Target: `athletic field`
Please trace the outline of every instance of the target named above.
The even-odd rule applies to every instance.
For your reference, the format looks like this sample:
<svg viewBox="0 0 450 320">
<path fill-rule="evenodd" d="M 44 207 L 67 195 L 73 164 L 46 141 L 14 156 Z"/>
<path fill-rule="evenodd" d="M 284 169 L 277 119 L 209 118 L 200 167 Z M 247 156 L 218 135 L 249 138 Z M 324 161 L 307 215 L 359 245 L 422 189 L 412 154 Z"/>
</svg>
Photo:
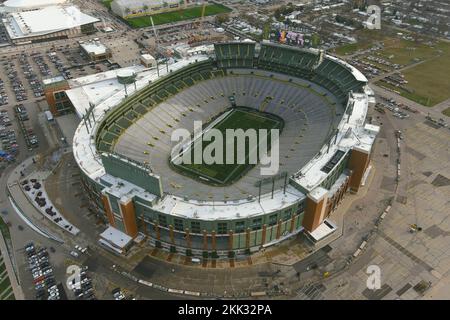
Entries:
<svg viewBox="0 0 450 320">
<path fill-rule="evenodd" d="M 219 130 L 223 135 L 223 164 L 194 164 L 194 152 L 191 152 L 191 164 L 172 164 L 177 168 L 186 174 L 199 180 L 221 185 L 227 185 L 237 180 L 256 164 L 250 164 L 250 152 L 258 153 L 258 149 L 253 146 L 249 149 L 249 142 L 246 138 L 245 145 L 245 164 L 237 164 L 237 139 L 234 140 L 234 164 L 226 164 L 226 141 L 230 142 L 232 139 L 226 137 L 226 129 L 241 129 L 245 131 L 248 129 L 255 129 L 258 134 L 258 129 L 267 129 L 268 136 L 266 136 L 268 143 L 268 150 L 270 150 L 270 129 L 277 129 L 282 130 L 284 124 L 282 119 L 270 114 L 264 113 L 251 109 L 237 108 L 228 113 L 214 125 L 211 127 Z M 208 141 L 202 143 L 202 150 L 205 150 L 213 141 Z M 190 149 L 186 148 L 186 150 L 192 150 L 194 143 L 191 142 Z"/>
<path fill-rule="evenodd" d="M 199 18 L 201 17 L 203 8 L 202 6 L 193 7 L 176 11 L 161 13 L 152 15 L 154 25 L 158 25 L 177 22 L 185 20 L 189 20 Z M 150 16 L 144 16 L 140 17 L 125 19 L 132 28 L 140 28 L 147 27 L 151 26 Z M 205 11 L 205 16 L 217 15 L 221 13 L 226 13 L 232 11 L 231 9 L 223 5 L 217 4 L 211 4 L 206 6 Z"/>
</svg>

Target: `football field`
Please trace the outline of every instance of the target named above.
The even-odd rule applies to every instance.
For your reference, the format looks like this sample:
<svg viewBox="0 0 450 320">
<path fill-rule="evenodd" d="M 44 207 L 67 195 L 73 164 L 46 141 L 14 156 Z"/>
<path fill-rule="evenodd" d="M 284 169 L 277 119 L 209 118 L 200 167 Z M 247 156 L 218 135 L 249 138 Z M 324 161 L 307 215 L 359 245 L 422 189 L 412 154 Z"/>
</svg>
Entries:
<svg viewBox="0 0 450 320">
<path fill-rule="evenodd" d="M 258 144 L 261 139 L 267 138 L 268 152 L 270 149 L 270 130 L 275 129 L 282 130 L 284 124 L 282 119 L 271 114 L 259 112 L 252 109 L 237 108 L 232 110 L 216 123 L 212 128 L 217 129 L 223 134 L 223 156 L 222 163 L 206 164 L 203 160 L 201 164 L 194 164 L 194 152 L 191 152 L 191 164 L 182 163 L 173 165 L 184 173 L 194 178 L 220 185 L 227 185 L 232 183 L 237 180 L 255 165 L 250 160 L 250 156 L 252 152 L 257 154 L 258 150 L 258 145 L 254 146 L 249 146 L 249 139 L 245 139 L 245 163 L 239 165 L 237 152 L 238 146 L 237 139 L 226 135 L 226 129 L 241 129 L 245 132 L 249 129 L 254 129 L 258 135 L 260 129 L 266 129 L 267 133 L 266 137 L 258 137 Z M 233 164 L 226 164 L 226 144 L 232 142 L 234 138 L 234 157 Z M 213 141 L 203 141 L 201 150 L 205 150 Z M 200 142 L 199 138 L 188 147 L 185 152 L 194 149 L 193 145 Z"/>
</svg>

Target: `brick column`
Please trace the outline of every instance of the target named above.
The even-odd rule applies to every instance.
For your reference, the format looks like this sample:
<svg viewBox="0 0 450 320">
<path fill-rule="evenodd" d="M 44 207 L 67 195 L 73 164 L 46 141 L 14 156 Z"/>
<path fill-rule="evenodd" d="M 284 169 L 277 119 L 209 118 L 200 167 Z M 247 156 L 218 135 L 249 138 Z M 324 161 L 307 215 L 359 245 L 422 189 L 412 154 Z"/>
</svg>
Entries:
<svg viewBox="0 0 450 320">
<path fill-rule="evenodd" d="M 156 239 L 159 241 L 161 237 L 160 234 L 160 230 L 159 225 L 160 224 L 156 223 L 155 222 L 154 227 L 156 235 Z"/>
<path fill-rule="evenodd" d="M 185 230 L 186 238 L 186 244 L 187 248 L 191 249 L 191 243 L 190 232 L 188 228 Z"/>
<path fill-rule="evenodd" d="M 352 192 L 358 192 L 365 172 L 369 163 L 370 153 L 364 150 L 356 149 L 352 149 L 348 163 L 348 167 L 352 172 L 350 183 L 350 188 Z"/>
<path fill-rule="evenodd" d="M 290 232 L 291 234 L 294 230 L 295 226 L 295 220 L 296 216 L 294 213 L 291 219 Z"/>
<path fill-rule="evenodd" d="M 250 228 L 247 228 L 246 233 L 246 247 L 247 249 L 250 248 Z"/>
<path fill-rule="evenodd" d="M 171 244 L 173 245 L 175 244 L 174 237 L 174 229 L 172 225 L 169 225 L 169 232 Z"/>
<path fill-rule="evenodd" d="M 110 206 L 109 201 L 107 196 L 103 194 L 101 198 L 103 203 L 104 208 L 109 222 L 111 226 L 115 227 L 115 219 Z"/>
<path fill-rule="evenodd" d="M 315 230 L 323 221 L 327 210 L 328 200 L 328 191 L 322 187 L 318 187 L 309 193 L 306 200 L 305 211 L 303 222 L 303 226 L 307 231 L 311 232 Z"/>
<path fill-rule="evenodd" d="M 232 230 L 230 230 L 228 234 L 229 236 L 228 245 L 228 249 L 230 252 L 233 248 L 233 242 L 234 234 Z"/>
<path fill-rule="evenodd" d="M 206 251 L 208 250 L 208 247 L 207 234 L 206 230 L 203 230 L 203 250 Z"/>
<path fill-rule="evenodd" d="M 279 219 L 277 227 L 276 235 L 276 239 L 279 239 L 281 235 L 281 229 L 282 221 L 283 220 Z"/>
<path fill-rule="evenodd" d="M 262 247 L 265 243 L 266 239 L 267 225 L 265 224 L 264 223 L 262 231 L 262 236 L 261 245 Z"/>
<path fill-rule="evenodd" d="M 212 236 L 212 250 L 215 251 L 216 249 L 216 232 L 213 230 L 211 234 Z"/>
<path fill-rule="evenodd" d="M 130 236 L 134 238 L 138 235 L 138 230 L 133 201 L 131 199 L 127 199 L 129 200 L 122 202 L 121 200 L 120 204 L 121 212 L 125 229 L 125 232 Z"/>
</svg>

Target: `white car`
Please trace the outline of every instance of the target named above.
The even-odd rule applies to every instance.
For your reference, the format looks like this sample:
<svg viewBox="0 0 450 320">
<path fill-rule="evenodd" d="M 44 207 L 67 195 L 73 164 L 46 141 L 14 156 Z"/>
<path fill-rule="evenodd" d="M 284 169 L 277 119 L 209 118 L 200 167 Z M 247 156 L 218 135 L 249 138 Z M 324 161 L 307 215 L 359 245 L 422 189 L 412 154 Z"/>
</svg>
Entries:
<svg viewBox="0 0 450 320">
<path fill-rule="evenodd" d="M 82 247 L 78 245 L 76 245 L 75 248 L 76 250 L 81 251 L 82 251 Z"/>
<path fill-rule="evenodd" d="M 71 255 L 76 258 L 80 257 L 79 256 L 79 254 L 77 252 L 73 251 L 71 251 L 70 254 Z"/>
</svg>

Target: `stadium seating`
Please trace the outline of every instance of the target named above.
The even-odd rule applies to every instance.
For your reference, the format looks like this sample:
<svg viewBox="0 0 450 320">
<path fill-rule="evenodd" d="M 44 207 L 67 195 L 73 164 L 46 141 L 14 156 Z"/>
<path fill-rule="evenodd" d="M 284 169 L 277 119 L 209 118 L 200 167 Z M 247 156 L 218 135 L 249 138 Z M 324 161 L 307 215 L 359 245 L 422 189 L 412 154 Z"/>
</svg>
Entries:
<svg viewBox="0 0 450 320">
<path fill-rule="evenodd" d="M 193 111 L 200 116 L 200 120 L 207 122 L 214 116 L 229 107 L 229 96 L 234 96 L 238 105 L 249 106 L 263 111 L 281 115 L 290 121 L 305 119 L 321 121 L 325 109 L 317 105 L 318 97 L 327 95 L 326 90 L 316 90 L 315 96 L 308 91 L 312 89 L 310 83 L 303 85 L 301 90 L 297 85 L 271 81 L 272 72 L 287 78 L 292 77 L 308 80 L 332 93 L 324 99 L 331 102 L 333 95 L 341 106 L 346 105 L 349 91 L 360 91 L 365 83 L 356 80 L 349 68 L 333 59 L 321 56 L 319 52 L 274 44 L 263 43 L 256 59 L 255 56 L 255 43 L 249 42 L 215 44 L 216 61 L 211 59 L 191 64 L 155 81 L 143 89 L 129 97 L 111 112 L 100 125 L 96 140 L 97 147 L 100 152 L 110 151 L 123 133 L 141 119 L 145 117 L 147 135 L 146 140 L 153 140 L 152 144 L 168 143 L 166 131 L 171 128 L 183 125 L 192 126 L 187 120 Z M 257 70 L 260 75 L 233 76 L 233 72 L 250 69 Z M 154 119 L 146 119 L 149 111 L 157 107 L 159 111 Z"/>
<path fill-rule="evenodd" d="M 215 50 L 216 54 L 217 64 L 219 68 L 252 68 L 253 66 L 255 51 L 255 43 L 240 42 L 238 43 L 225 43 L 215 44 Z"/>
</svg>

